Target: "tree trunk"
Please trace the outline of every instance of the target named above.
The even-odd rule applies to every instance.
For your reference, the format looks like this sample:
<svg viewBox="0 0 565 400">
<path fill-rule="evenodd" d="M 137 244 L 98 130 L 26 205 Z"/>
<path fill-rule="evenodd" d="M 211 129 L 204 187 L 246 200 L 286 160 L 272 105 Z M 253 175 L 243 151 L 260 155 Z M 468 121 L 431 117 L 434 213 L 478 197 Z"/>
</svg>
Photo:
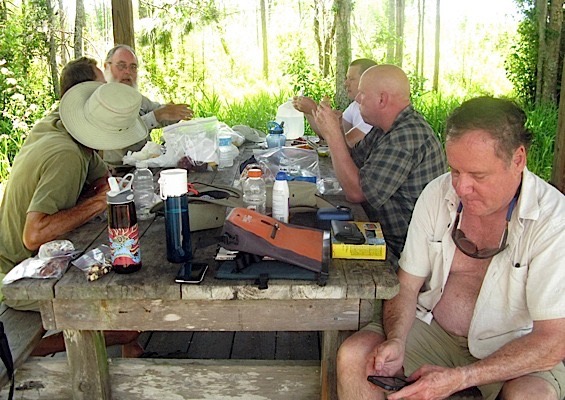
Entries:
<svg viewBox="0 0 565 400">
<path fill-rule="evenodd" d="M 539 105 L 542 95 L 542 91 L 544 68 L 546 56 L 546 44 L 545 39 L 547 15 L 547 0 L 536 0 L 536 7 L 538 27 L 538 50 L 537 67 L 536 80 L 535 103 Z"/>
<path fill-rule="evenodd" d="M 320 70 L 323 70 L 323 47 L 321 37 L 320 21 L 321 17 L 321 13 L 319 9 L 319 2 L 316 0 L 314 2 L 314 17 L 313 26 L 315 42 L 316 42 L 318 50 L 318 66 Z"/>
<path fill-rule="evenodd" d="M 420 40 L 421 38 L 421 43 L 420 47 L 421 51 L 421 61 L 419 66 L 420 70 L 418 71 L 419 81 L 418 79 L 419 90 L 423 89 L 424 76 L 425 54 L 425 35 L 424 31 L 425 17 L 425 0 L 420 0 L 422 1 L 421 22 L 420 27 L 421 31 Z"/>
<path fill-rule="evenodd" d="M 261 22 L 262 38 L 263 60 L 263 75 L 266 80 L 268 80 L 269 74 L 268 50 L 267 22 L 266 15 L 266 7 L 265 0 L 260 0 Z"/>
<path fill-rule="evenodd" d="M 395 56 L 396 64 L 400 67 L 402 67 L 403 59 L 403 48 L 404 42 L 403 38 L 404 26 L 404 20 L 405 0 L 396 0 L 396 43 Z"/>
<path fill-rule="evenodd" d="M 324 42 L 323 65 L 323 76 L 326 77 L 330 74 L 330 67 L 332 58 L 333 50 L 334 40 L 336 33 L 337 17 L 337 12 L 334 11 L 332 21 L 330 27 L 326 30 L 325 35 Z M 339 0 L 334 0 L 334 6 L 337 1 Z"/>
<path fill-rule="evenodd" d="M 2 0 L 0 4 L 0 21 L 6 21 L 7 19 L 7 5 L 6 0 Z"/>
<path fill-rule="evenodd" d="M 351 32 L 350 28 L 351 6 L 351 0 L 334 0 L 334 8 L 336 11 L 336 71 L 336 93 L 335 104 L 338 109 L 345 109 L 349 103 L 346 90 L 343 84 L 346 78 L 348 66 L 351 60 Z"/>
<path fill-rule="evenodd" d="M 46 0 L 46 10 L 48 18 L 48 26 L 49 48 L 49 65 L 50 69 L 53 88 L 53 92 L 56 99 L 60 99 L 60 88 L 58 75 L 57 60 L 57 46 L 55 38 L 55 34 L 56 18 L 53 11 L 53 6 L 51 0 Z"/>
<path fill-rule="evenodd" d="M 63 5 L 63 0 L 58 0 L 58 15 L 59 19 L 60 41 L 60 59 L 62 65 L 66 65 L 68 60 L 68 55 L 66 43 L 66 23 L 64 10 Z"/>
<path fill-rule="evenodd" d="M 420 59 L 422 40 L 421 36 L 422 32 L 422 0 L 417 0 L 417 13 L 418 17 L 417 36 L 417 41 L 415 69 L 418 74 L 420 70 Z"/>
<path fill-rule="evenodd" d="M 389 0 L 387 4 L 388 24 L 387 46 L 386 59 L 387 64 L 393 64 L 395 60 L 395 47 L 396 39 L 395 41 L 396 23 L 396 5 L 395 0 Z"/>
<path fill-rule="evenodd" d="M 113 25 L 114 45 L 121 44 L 128 45 L 134 49 L 135 49 L 135 41 L 133 21 L 133 9 L 131 0 L 112 0 L 112 15 Z"/>
<path fill-rule="evenodd" d="M 83 0 L 76 0 L 76 9 L 74 37 L 74 59 L 82 57 L 83 53 L 83 34 L 85 23 L 85 19 L 84 4 Z"/>
<path fill-rule="evenodd" d="M 433 87 L 433 91 L 438 91 L 439 87 L 439 79 L 440 57 L 440 29 L 441 25 L 440 20 L 440 0 L 436 0 L 436 10 L 435 33 L 435 47 L 434 64 Z"/>
<path fill-rule="evenodd" d="M 557 98 L 557 80 L 559 60 L 559 54 L 564 0 L 551 0 L 549 11 L 549 20 L 548 29 L 546 33 L 546 42 L 547 56 L 545 60 L 543 72 L 542 95 L 541 102 L 551 102 L 555 103 Z"/>
<path fill-rule="evenodd" d="M 552 169 L 551 183 L 563 193 L 565 193 L 565 85 L 561 84 L 561 88 L 558 121 L 558 129 L 556 135 L 554 150 L 553 168 Z M 565 62 L 563 66 L 562 76 L 565 76 Z"/>
</svg>

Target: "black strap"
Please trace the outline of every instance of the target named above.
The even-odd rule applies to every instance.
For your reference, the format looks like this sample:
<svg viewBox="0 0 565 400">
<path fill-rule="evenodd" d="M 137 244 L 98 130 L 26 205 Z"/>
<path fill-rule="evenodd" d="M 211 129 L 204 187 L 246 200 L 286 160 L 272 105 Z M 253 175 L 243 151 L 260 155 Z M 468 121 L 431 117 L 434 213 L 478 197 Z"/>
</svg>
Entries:
<svg viewBox="0 0 565 400">
<path fill-rule="evenodd" d="M 13 398 L 15 381 L 14 376 L 14 368 L 12 356 L 7 337 L 5 333 L 4 328 L 3 322 L 0 321 L 0 356 L 6 368 L 8 376 L 11 381 L 9 395 L 8 400 L 12 400 Z"/>
</svg>

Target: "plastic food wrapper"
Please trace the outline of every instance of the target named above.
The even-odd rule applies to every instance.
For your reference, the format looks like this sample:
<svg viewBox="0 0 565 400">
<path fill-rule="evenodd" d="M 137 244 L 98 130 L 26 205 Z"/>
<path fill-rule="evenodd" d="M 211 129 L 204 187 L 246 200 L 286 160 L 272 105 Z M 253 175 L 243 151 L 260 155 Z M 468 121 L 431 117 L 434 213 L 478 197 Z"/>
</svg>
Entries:
<svg viewBox="0 0 565 400">
<path fill-rule="evenodd" d="M 151 166 L 149 160 L 156 158 L 162 155 L 162 145 L 151 141 L 148 141 L 140 151 L 134 152 L 129 151 L 123 158 L 123 163 L 126 165 L 130 165 L 135 166 L 137 161 L 148 160 L 148 166 Z"/>
<path fill-rule="evenodd" d="M 292 147 L 282 147 L 280 148 L 270 149 L 266 151 L 257 151 L 254 155 L 257 162 L 260 165 L 263 172 L 263 177 L 266 183 L 272 183 L 280 170 L 286 172 L 288 180 L 306 181 L 314 183 L 320 178 L 319 165 L 319 159 L 316 151 Z"/>
<path fill-rule="evenodd" d="M 342 188 L 337 178 L 333 177 L 328 177 L 320 179 L 317 183 L 317 188 L 319 193 L 323 195 L 336 195 L 342 193 Z"/>
<path fill-rule="evenodd" d="M 107 274 L 112 270 L 111 257 L 111 252 L 109 246 L 105 245 L 100 245 L 100 246 L 89 251 L 79 258 L 73 261 L 72 264 L 84 272 L 88 281 L 92 281 L 97 280 Z"/>
<path fill-rule="evenodd" d="M 8 284 L 23 278 L 37 278 L 41 279 L 50 278 L 60 279 L 68 267 L 70 261 L 81 252 L 75 251 L 74 246 L 69 240 L 56 240 L 43 244 L 39 249 L 38 253 L 35 257 L 27 258 L 7 273 L 2 282 L 4 284 Z"/>
<path fill-rule="evenodd" d="M 149 167 L 176 167 L 179 161 L 184 157 L 193 161 L 195 165 L 206 163 L 218 163 L 218 156 L 217 152 L 218 144 L 216 138 L 218 130 L 218 121 L 216 117 L 210 117 L 208 118 L 198 118 L 187 121 L 183 121 L 167 126 L 163 128 L 163 137 L 165 141 L 165 153 L 157 157 L 148 159 L 147 162 Z"/>
</svg>

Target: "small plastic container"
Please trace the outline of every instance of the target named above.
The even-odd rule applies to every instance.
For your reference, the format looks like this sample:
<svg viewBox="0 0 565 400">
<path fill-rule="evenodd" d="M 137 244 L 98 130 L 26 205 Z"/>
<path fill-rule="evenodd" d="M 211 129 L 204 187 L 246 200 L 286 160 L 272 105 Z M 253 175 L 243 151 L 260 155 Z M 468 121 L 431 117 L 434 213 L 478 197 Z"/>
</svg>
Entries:
<svg viewBox="0 0 565 400">
<path fill-rule="evenodd" d="M 266 138 L 267 148 L 276 148 L 284 146 L 286 142 L 286 136 L 284 133 L 284 123 L 281 125 L 273 121 L 267 122 L 267 128 L 268 134 Z"/>
<path fill-rule="evenodd" d="M 243 198 L 244 206 L 247 208 L 262 214 L 265 214 L 266 210 L 266 186 L 262 176 L 262 170 L 253 168 L 248 171 L 248 177 L 243 184 Z"/>
<path fill-rule="evenodd" d="M 218 153 L 219 159 L 218 168 L 223 169 L 228 168 L 233 166 L 232 138 L 230 135 L 224 135 L 226 134 L 218 136 Z"/>
<path fill-rule="evenodd" d="M 275 181 L 273 185 L 272 200 L 272 217 L 285 223 L 289 223 L 289 196 L 290 198 L 289 188 L 287 180 L 287 176 L 285 172 L 278 172 Z"/>
<path fill-rule="evenodd" d="M 136 164 L 136 169 L 134 173 L 133 186 L 132 184 L 137 218 L 137 220 L 146 220 L 151 218 L 155 215 L 149 212 L 155 201 L 155 191 L 152 172 L 148 167 L 146 161 L 138 161 Z"/>
</svg>

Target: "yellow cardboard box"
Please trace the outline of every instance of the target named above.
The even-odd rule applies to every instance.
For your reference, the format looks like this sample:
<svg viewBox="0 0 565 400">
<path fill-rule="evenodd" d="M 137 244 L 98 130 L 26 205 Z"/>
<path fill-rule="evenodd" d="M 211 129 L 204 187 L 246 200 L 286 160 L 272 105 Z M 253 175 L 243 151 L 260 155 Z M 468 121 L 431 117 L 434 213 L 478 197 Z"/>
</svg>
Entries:
<svg viewBox="0 0 565 400">
<path fill-rule="evenodd" d="M 365 237 L 365 244 L 349 244 L 343 243 L 335 239 L 333 231 L 331 236 L 332 258 L 359 259 L 363 259 L 382 260 L 386 259 L 386 245 L 380 224 L 376 222 L 367 222 L 349 221 L 356 224 Z"/>
</svg>

